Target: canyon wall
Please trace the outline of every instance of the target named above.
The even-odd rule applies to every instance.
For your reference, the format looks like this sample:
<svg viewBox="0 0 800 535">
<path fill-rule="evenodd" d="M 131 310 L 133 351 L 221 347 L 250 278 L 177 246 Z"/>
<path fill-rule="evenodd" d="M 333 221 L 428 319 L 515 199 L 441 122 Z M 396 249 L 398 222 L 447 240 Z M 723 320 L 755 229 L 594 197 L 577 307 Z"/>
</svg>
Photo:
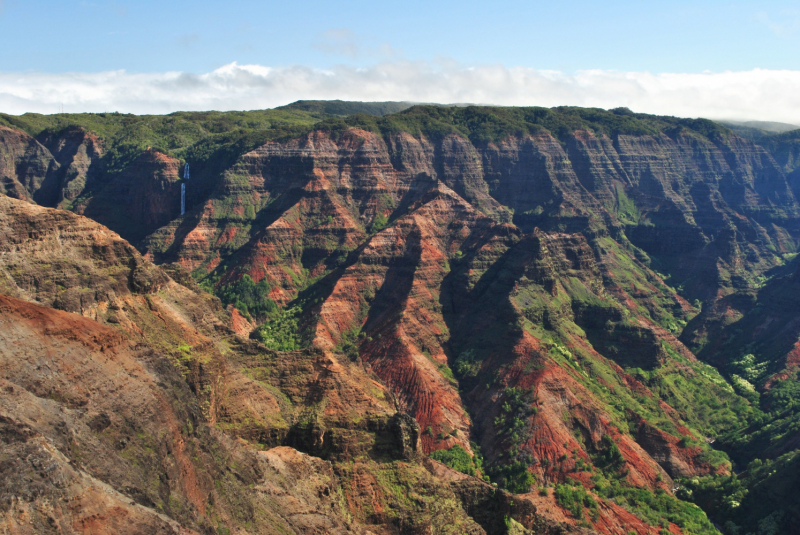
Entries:
<svg viewBox="0 0 800 535">
<path fill-rule="evenodd" d="M 351 514 L 371 525 L 385 525 L 412 510 L 387 506 L 377 487 L 375 457 L 463 450 L 477 460 L 476 471 L 522 497 L 547 520 L 587 525 L 602 533 L 702 532 L 713 527 L 673 495 L 679 478 L 730 474 L 731 462 L 708 445 L 756 413 L 758 401 L 728 381 L 747 344 L 757 365 L 769 361 L 760 389 L 795 379 L 798 336 L 791 298 L 780 291 L 796 282 L 786 263 L 799 248 L 800 214 L 792 173 L 763 147 L 699 120 L 673 126 L 615 130 L 596 125 L 480 136 L 458 128 L 443 131 L 363 125 L 311 129 L 299 135 L 259 143 L 227 159 L 190 162 L 198 182 L 188 182 L 190 205 L 184 217 L 179 214 L 181 159 L 149 147 L 115 173 L 104 173 L 103 142 L 82 130 L 48 138 L 3 128 L 3 189 L 7 195 L 44 205 L 67 207 L 105 224 L 140 250 L 96 227 L 72 257 L 62 251 L 86 220 L 61 212 L 26 213 L 23 204 L 7 204 L 3 293 L 92 318 L 187 361 L 187 377 L 211 426 L 256 448 L 290 447 L 336 463 L 372 457 L 366 465 L 337 469 Z M 246 277 L 263 284 L 281 312 L 247 319 L 202 293 L 188 273 L 220 295 Z M 232 333 L 252 331 L 247 321 L 274 326 L 288 311 L 296 315 L 298 350 L 275 354 Z M 660 527 L 647 520 L 646 510 L 621 506 L 628 488 L 673 500 Z M 467 524 L 459 474 L 446 472 L 455 515 Z M 71 228 L 31 249 L 38 228 Z M 589 492 L 579 509 L 566 509 L 563 492 Z M 446 468 L 429 461 L 424 474 L 445 474 Z M 394 413 L 413 416 L 412 429 L 393 417 Z M 518 510 L 514 518 L 533 530 L 534 523 Z M 427 479 L 416 467 L 401 477 Z M 759 301 L 776 303 L 768 312 L 754 305 Z"/>
</svg>

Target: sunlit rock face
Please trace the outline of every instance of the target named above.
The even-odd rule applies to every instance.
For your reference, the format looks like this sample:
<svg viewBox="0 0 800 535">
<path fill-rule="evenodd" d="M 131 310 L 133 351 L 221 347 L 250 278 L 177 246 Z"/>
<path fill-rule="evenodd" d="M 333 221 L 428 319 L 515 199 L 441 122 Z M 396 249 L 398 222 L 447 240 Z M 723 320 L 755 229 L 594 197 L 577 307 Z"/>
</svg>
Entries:
<svg viewBox="0 0 800 535">
<path fill-rule="evenodd" d="M 180 180 L 185 155 L 149 148 L 131 156 L 123 168 L 104 174 L 108 142 L 83 131 L 37 139 L 12 129 L 2 130 L 4 183 L 2 207 L 2 294 L 81 315 L 162 356 L 190 392 L 182 399 L 229 459 L 253 453 L 259 475 L 239 478 L 269 495 L 287 498 L 271 511 L 298 532 L 396 529 L 425 533 L 451 522 L 470 533 L 505 533 L 505 516 L 538 533 L 582 524 L 602 533 L 680 531 L 676 516 L 658 526 L 635 514 L 609 489 L 636 489 L 671 501 L 679 478 L 730 474 L 732 465 L 707 445 L 751 416 L 754 397 L 725 381 L 733 374 L 764 372 L 752 389 L 766 394 L 776 383 L 795 380 L 798 334 L 792 296 L 797 268 L 783 264 L 798 247 L 800 218 L 791 165 L 756 144 L 703 122 L 657 127 L 650 122 L 634 131 L 595 124 L 478 135 L 474 124 L 436 131 L 411 125 L 316 128 L 234 149 L 205 147 L 206 160 L 192 161 L 193 181 Z M 205 294 L 194 279 L 219 295 L 247 277 L 296 320 L 298 350 L 273 352 L 259 343 L 259 324 L 276 323 L 279 314 L 253 315 Z M 211 515 L 206 472 L 190 457 L 197 483 L 170 482 L 193 513 L 169 509 L 164 515 L 187 529 L 201 530 Z M 483 458 L 468 470 L 516 493 L 513 498 L 425 456 L 445 451 Z M 336 511 L 303 525 L 282 508 L 329 507 Z M 242 526 L 232 497 L 222 508 L 231 526 Z M 580 509 L 571 509 L 563 489 L 588 494 Z M 792 451 L 793 437 L 769 449 L 770 456 Z M 394 496 L 416 486 L 424 490 L 409 503 Z M 35 204 L 67 207 L 88 217 L 43 208 Z M 207 447 L 182 428 L 180 441 Z M 431 496 L 439 496 L 442 514 L 432 512 Z M 217 459 L 208 475 L 231 465 Z M 288 485 L 307 477 L 318 487 Z M 186 214 L 181 214 L 181 186 L 186 187 Z M 263 496 L 257 492 L 246 507 L 258 507 Z M 743 361 L 739 345 L 756 354 Z"/>
</svg>

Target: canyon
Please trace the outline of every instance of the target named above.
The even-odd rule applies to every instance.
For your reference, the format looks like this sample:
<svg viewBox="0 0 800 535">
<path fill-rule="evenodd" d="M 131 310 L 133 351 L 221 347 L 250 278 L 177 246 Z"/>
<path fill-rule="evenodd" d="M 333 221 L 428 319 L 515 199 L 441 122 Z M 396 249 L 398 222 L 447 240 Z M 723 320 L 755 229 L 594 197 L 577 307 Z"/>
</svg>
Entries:
<svg viewBox="0 0 800 535">
<path fill-rule="evenodd" d="M 800 238 L 800 183 L 788 136 L 759 144 L 711 121 L 657 117 L 620 110 L 417 106 L 385 115 L 323 113 L 304 104 L 255 114 L 175 114 L 158 118 L 89 113 L 83 116 L 0 116 L 0 246 L 3 388 L 3 519 L 9 532 L 320 533 L 714 533 L 757 532 L 768 518 L 792 534 L 800 521 L 797 492 L 787 487 L 769 504 L 759 499 L 755 489 L 786 487 L 763 463 L 796 469 L 800 437 L 796 411 L 800 308 L 796 295 Z M 180 185 L 186 186 L 187 212 L 180 215 Z M 192 180 L 180 178 L 189 162 Z"/>
</svg>

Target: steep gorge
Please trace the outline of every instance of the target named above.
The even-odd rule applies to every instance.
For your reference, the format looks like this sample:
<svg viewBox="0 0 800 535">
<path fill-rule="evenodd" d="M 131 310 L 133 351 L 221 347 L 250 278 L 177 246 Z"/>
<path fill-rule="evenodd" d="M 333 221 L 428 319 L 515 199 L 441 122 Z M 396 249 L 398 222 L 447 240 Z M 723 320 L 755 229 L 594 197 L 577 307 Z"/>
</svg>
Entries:
<svg viewBox="0 0 800 535">
<path fill-rule="evenodd" d="M 0 221 L 5 239 L 0 243 L 4 284 L 0 298 L 0 367 L 4 371 L 0 393 L 0 454 L 2 474 L 0 526 L 13 533 L 217 533 L 226 530 L 251 533 L 382 533 L 439 531 L 470 534 L 503 533 L 509 521 L 523 531 L 535 527 L 538 534 L 578 532 L 538 514 L 535 504 L 517 501 L 509 494 L 420 457 L 419 429 L 413 419 L 396 411 L 380 378 L 338 354 L 316 350 L 277 353 L 233 333 L 230 316 L 215 298 L 202 292 L 179 266 L 155 267 L 112 231 L 84 217 L 0 196 Z M 487 503 L 498 513 L 471 519 L 466 510 Z"/>
<path fill-rule="evenodd" d="M 457 446 L 484 457 L 483 471 L 502 485 L 520 493 L 550 519 L 587 523 L 600 532 L 713 532 L 713 526 L 673 496 L 673 478 L 728 474 L 732 464 L 706 444 L 759 412 L 754 400 L 694 356 L 693 350 L 715 365 L 742 355 L 714 354 L 719 335 L 739 318 L 765 332 L 749 297 L 798 250 L 800 209 L 785 170 L 765 149 L 707 122 L 562 108 L 564 128 L 523 109 L 528 131 L 493 125 L 498 110 L 472 109 L 444 112 L 418 107 L 376 122 L 363 117 L 317 128 L 285 140 L 271 140 L 244 152 L 197 187 L 204 192 L 183 218 L 174 211 L 180 160 L 149 148 L 118 174 L 76 194 L 77 180 L 67 181 L 74 208 L 128 237 L 154 262 L 193 272 L 204 284 L 221 290 L 247 277 L 268 283 L 269 297 L 286 310 L 298 310 L 298 344 L 314 347 L 303 354 L 316 363 L 288 367 L 281 359 L 253 360 L 251 346 L 237 341 L 236 358 L 204 349 L 208 362 L 248 370 L 230 383 L 230 397 L 213 401 L 218 427 L 264 447 L 286 444 L 325 458 L 350 458 L 373 441 L 351 429 L 344 399 L 363 399 L 357 413 L 384 420 L 396 409 L 410 413 L 419 424 L 421 449 L 426 453 Z M 7 193 L 45 204 L 41 184 L 64 164 L 48 158 L 44 143 L 10 132 L 7 153 L 17 158 L 13 172 L 4 171 Z M 285 410 L 272 388 L 299 404 L 313 383 L 292 386 L 280 377 L 304 370 L 341 378 L 322 390 L 344 391 L 341 403 L 326 393 L 326 409 Z M 67 295 L 58 280 L 43 304 L 104 318 L 103 298 Z M 133 337 L 140 318 L 117 302 L 108 316 Z M 39 283 L 22 285 L 10 270 L 4 293 L 42 296 Z M 797 341 L 791 304 L 785 306 L 781 345 L 789 347 Z M 590 493 L 579 509 L 569 509 L 563 495 L 580 487 Z M 773 369 L 778 381 L 796 381 L 791 357 Z M 658 500 L 669 502 L 670 513 L 654 524 Z M 645 490 L 650 498 L 629 502 L 631 489 Z M 377 391 L 355 394 L 374 382 Z M 187 288 L 165 278 L 166 287 Z M 191 162 L 202 174 L 203 162 Z"/>
</svg>

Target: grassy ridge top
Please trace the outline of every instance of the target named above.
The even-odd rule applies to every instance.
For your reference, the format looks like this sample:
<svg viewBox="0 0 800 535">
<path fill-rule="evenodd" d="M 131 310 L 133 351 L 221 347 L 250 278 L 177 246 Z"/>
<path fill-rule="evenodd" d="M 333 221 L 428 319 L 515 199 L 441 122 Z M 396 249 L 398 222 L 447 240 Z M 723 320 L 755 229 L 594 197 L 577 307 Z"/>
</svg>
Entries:
<svg viewBox="0 0 800 535">
<path fill-rule="evenodd" d="M 70 130 L 78 129 L 93 133 L 103 140 L 106 151 L 105 164 L 107 172 L 114 174 L 125 168 L 144 150 L 149 147 L 184 160 L 200 163 L 212 160 L 222 165 L 226 165 L 243 153 L 270 140 L 280 140 L 300 136 L 329 115 L 322 112 L 293 109 L 273 109 L 242 112 L 179 112 L 167 115 L 140 115 L 112 113 L 57 114 L 53 115 L 29 114 L 18 116 L 0 114 L 0 124 L 21 130 L 43 142 L 60 137 Z"/>
<path fill-rule="evenodd" d="M 388 102 L 358 102 L 335 100 L 329 101 L 300 100 L 288 105 L 276 108 L 278 110 L 296 110 L 326 114 L 331 115 L 346 116 L 360 113 L 377 116 L 383 116 L 400 112 L 414 105 L 408 102 L 386 101 Z"/>
<path fill-rule="evenodd" d="M 564 142 L 574 130 L 585 129 L 599 134 L 618 135 L 650 135 L 663 132 L 671 136 L 686 130 L 709 138 L 729 134 L 729 128 L 705 119 L 687 119 L 634 113 L 625 108 L 606 110 L 595 108 L 562 107 L 561 108 L 415 105 L 399 102 L 299 101 L 286 106 L 268 110 L 221 112 L 178 112 L 167 115 L 141 115 L 110 113 L 0 115 L 0 124 L 22 130 L 42 141 L 60 136 L 67 130 L 76 128 L 93 133 L 104 141 L 108 153 L 106 161 L 108 172 L 123 170 L 144 148 L 151 147 L 176 157 L 198 163 L 210 161 L 226 162 L 267 141 L 280 141 L 300 136 L 313 129 L 321 129 L 336 137 L 349 128 L 360 128 L 384 135 L 399 132 L 436 139 L 449 134 L 459 134 L 479 145 L 499 141 L 510 136 L 549 132 Z"/>
<path fill-rule="evenodd" d="M 457 133 L 476 141 L 496 141 L 510 135 L 521 135 L 548 131 L 561 139 L 579 128 L 610 135 L 643 135 L 680 130 L 690 130 L 708 137 L 731 132 L 727 127 L 706 119 L 691 119 L 635 113 L 625 108 L 606 110 L 597 108 L 559 107 L 552 108 L 532 107 L 413 105 L 401 102 L 298 101 L 289 105 L 267 110 L 219 112 L 178 112 L 167 115 L 140 115 L 113 113 L 93 113 L 44 115 L 32 113 L 16 116 L 0 113 L 0 124 L 22 130 L 35 137 L 58 132 L 71 127 L 82 128 L 110 141 L 121 140 L 132 137 L 145 137 L 153 141 L 151 145 L 168 150 L 184 148 L 205 138 L 238 133 L 264 132 L 265 137 L 272 139 L 301 134 L 314 126 L 334 132 L 341 128 L 358 127 L 381 133 L 404 132 L 432 137 Z"/>
<path fill-rule="evenodd" d="M 565 140 L 575 130 L 588 130 L 599 134 L 618 135 L 650 135 L 662 132 L 674 135 L 686 129 L 707 137 L 730 134 L 730 129 L 706 119 L 690 119 L 634 113 L 626 108 L 607 110 L 596 108 L 562 107 L 553 108 L 476 106 L 454 107 L 418 105 L 398 113 L 382 117 L 377 117 L 359 114 L 343 118 L 329 118 L 316 126 L 334 132 L 350 127 L 356 127 L 384 134 L 395 132 L 407 132 L 415 135 L 436 138 L 453 133 L 469 138 L 473 143 L 480 144 L 499 141 L 509 136 L 551 132 L 557 139 Z"/>
<path fill-rule="evenodd" d="M 172 141 L 180 141 L 191 142 L 206 136 L 228 132 L 238 129 L 261 130 L 290 127 L 308 126 L 330 115 L 321 110 L 303 109 L 290 107 L 265 110 L 216 112 L 177 112 L 166 115 L 139 115 L 116 113 L 91 113 L 46 115 L 30 113 L 17 116 L 0 113 L 0 124 L 22 130 L 31 135 L 37 137 L 48 132 L 58 132 L 70 127 L 80 127 L 105 139 L 112 139 L 123 134 L 127 130 L 150 130 L 155 137 L 164 136 L 167 145 Z"/>
</svg>

